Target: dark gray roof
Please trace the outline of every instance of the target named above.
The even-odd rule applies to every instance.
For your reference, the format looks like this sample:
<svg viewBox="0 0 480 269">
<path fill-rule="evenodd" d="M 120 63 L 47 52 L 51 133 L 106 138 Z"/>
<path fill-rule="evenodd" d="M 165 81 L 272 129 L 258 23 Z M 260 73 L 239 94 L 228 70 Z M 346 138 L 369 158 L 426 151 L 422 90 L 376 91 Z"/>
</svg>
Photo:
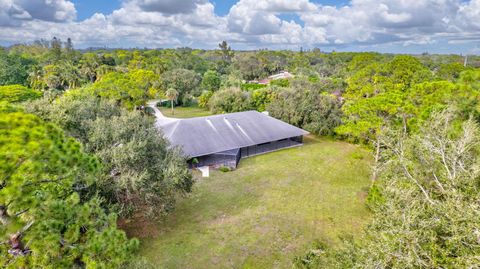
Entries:
<svg viewBox="0 0 480 269">
<path fill-rule="evenodd" d="M 264 143 L 308 134 L 308 132 L 262 113 L 255 111 L 247 111 L 234 113 L 178 120 L 161 126 L 165 136 L 173 145 L 180 146 L 185 154 L 190 157 L 195 157 Z"/>
</svg>

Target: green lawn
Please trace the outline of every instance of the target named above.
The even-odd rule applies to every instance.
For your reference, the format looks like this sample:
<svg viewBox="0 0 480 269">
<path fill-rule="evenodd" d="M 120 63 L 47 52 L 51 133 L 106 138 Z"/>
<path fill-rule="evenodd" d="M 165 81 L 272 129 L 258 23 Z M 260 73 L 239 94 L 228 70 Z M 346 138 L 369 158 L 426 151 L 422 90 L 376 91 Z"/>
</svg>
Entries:
<svg viewBox="0 0 480 269">
<path fill-rule="evenodd" d="M 141 237 L 141 254 L 160 268 L 291 268 L 291 262 L 294 256 L 303 254 L 315 239 L 321 239 L 334 244 L 338 239 L 338 235 L 346 233 L 356 234 L 370 217 L 364 205 L 365 193 L 369 183 L 369 154 L 356 145 L 311 137 L 306 139 L 306 144 L 302 147 L 293 148 L 241 160 L 240 166 L 236 171 L 224 173 L 217 171 L 213 172 L 210 178 L 198 179 L 192 194 L 180 202 L 175 212 L 163 221 L 155 224 L 135 223 L 142 228 L 128 227 L 129 234 Z"/>
<path fill-rule="evenodd" d="M 160 107 L 160 109 L 163 115 L 167 117 L 182 118 L 187 118 L 196 117 L 207 116 L 212 115 L 212 113 L 206 109 L 200 108 L 196 106 L 191 106 L 193 107 L 174 107 L 174 113 L 172 116 L 171 109 L 172 108 Z"/>
</svg>

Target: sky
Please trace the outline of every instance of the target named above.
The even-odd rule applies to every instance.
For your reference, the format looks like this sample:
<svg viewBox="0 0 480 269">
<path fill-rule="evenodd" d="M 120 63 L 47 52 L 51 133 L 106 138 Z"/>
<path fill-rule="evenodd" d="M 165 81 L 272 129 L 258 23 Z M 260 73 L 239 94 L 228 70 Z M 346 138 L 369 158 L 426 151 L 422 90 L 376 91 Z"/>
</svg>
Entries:
<svg viewBox="0 0 480 269">
<path fill-rule="evenodd" d="M 62 0 L 0 0 L 0 44 L 5 46 L 18 43 L 26 43 L 40 39 L 50 39 L 55 36 L 63 40 L 71 38 L 76 48 L 100 47 L 123 48 L 160 48 L 183 47 L 214 49 L 224 39 L 235 49 L 287 49 L 294 50 L 319 48 L 324 51 L 373 51 L 393 53 L 437 53 L 480 54 L 480 0 L 268 0 Z"/>
</svg>

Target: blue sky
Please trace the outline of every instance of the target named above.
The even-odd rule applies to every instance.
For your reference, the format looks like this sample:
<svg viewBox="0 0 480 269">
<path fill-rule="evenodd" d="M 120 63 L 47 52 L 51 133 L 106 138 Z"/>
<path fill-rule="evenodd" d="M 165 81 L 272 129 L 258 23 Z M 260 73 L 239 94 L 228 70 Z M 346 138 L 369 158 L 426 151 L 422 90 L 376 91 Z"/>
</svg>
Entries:
<svg viewBox="0 0 480 269">
<path fill-rule="evenodd" d="M 79 20 L 83 20 L 89 17 L 98 12 L 108 14 L 117 9 L 121 7 L 122 0 L 74 0 L 75 5 L 77 9 L 77 17 Z M 211 2 L 215 5 L 215 14 L 222 16 L 227 15 L 230 9 L 237 1 L 231 0 L 216 0 Z M 330 0 L 320 1 L 316 0 L 311 2 L 318 3 L 323 5 L 342 6 L 348 3 L 348 1 L 334 0 Z"/>
<path fill-rule="evenodd" d="M 77 10 L 77 20 L 82 20 L 86 19 L 90 17 L 94 14 L 97 13 L 110 14 L 115 10 L 121 7 L 121 0 L 75 0 L 71 2 L 73 2 Z"/>
<path fill-rule="evenodd" d="M 0 0 L 0 44 L 7 45 L 56 36 L 62 39 L 70 37 L 79 49 L 93 46 L 122 47 L 144 47 L 153 48 L 186 46 L 210 49 L 215 48 L 220 41 L 227 40 L 235 49 L 256 49 L 261 48 L 298 50 L 301 46 L 305 49 L 317 47 L 327 51 L 374 51 L 398 53 L 439 53 L 480 54 L 480 0 L 357 0 L 353 1 L 315 0 L 136 0 Z"/>
</svg>

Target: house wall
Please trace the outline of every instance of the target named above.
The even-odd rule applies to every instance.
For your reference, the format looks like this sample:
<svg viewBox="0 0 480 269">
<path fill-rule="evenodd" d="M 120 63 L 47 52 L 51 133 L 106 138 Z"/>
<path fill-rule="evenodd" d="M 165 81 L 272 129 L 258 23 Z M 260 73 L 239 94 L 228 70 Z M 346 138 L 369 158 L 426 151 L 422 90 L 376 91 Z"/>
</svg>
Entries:
<svg viewBox="0 0 480 269">
<path fill-rule="evenodd" d="M 190 167 L 191 168 L 195 167 L 210 166 L 214 168 L 218 168 L 222 166 L 228 166 L 226 167 L 236 168 L 240 159 L 240 150 L 239 150 L 234 154 L 225 154 L 219 153 L 201 156 L 194 158 L 188 162 Z M 194 163 L 193 159 L 196 159 L 197 161 L 198 162 Z"/>
<path fill-rule="evenodd" d="M 242 148 L 238 151 L 236 155 L 233 154 L 229 155 L 219 153 L 196 157 L 189 161 L 190 168 L 196 167 L 209 166 L 216 168 L 223 166 L 227 166 L 232 168 L 236 168 L 241 158 L 245 158 L 290 147 L 302 145 L 303 141 L 303 136 L 298 136 L 280 140 Z M 199 162 L 195 163 L 191 160 L 195 159 Z"/>
<path fill-rule="evenodd" d="M 244 158 L 261 154 L 277 150 L 294 146 L 301 145 L 303 141 L 303 136 L 298 136 L 300 137 L 294 137 L 281 140 L 277 141 L 274 141 L 253 146 L 247 147 L 241 149 L 241 158 Z"/>
</svg>

